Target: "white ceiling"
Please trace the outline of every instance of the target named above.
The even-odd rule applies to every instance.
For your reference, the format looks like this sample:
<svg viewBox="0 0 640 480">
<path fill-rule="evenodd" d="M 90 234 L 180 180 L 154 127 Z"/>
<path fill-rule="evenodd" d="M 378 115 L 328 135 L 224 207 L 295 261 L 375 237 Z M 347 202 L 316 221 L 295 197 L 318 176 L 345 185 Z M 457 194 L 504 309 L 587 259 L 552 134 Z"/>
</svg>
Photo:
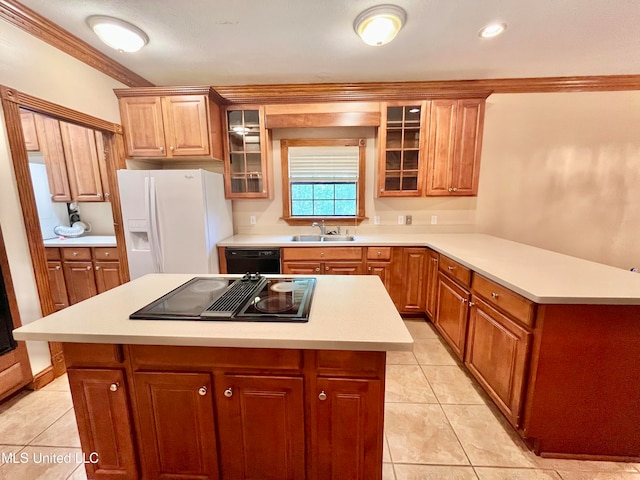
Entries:
<svg viewBox="0 0 640 480">
<path fill-rule="evenodd" d="M 640 0 L 262 0 L 19 0 L 24 4 L 80 38 L 156 85 L 232 85 L 288 83 L 411 81 L 628 74 L 640 74 Z M 407 10 L 408 21 L 396 39 L 385 47 L 366 46 L 353 32 L 353 20 L 363 9 L 382 3 L 393 3 Z M 151 42 L 135 54 L 121 54 L 102 44 L 85 23 L 89 15 L 110 15 L 131 22 L 146 32 Z M 476 34 L 483 25 L 496 20 L 507 22 L 508 30 L 496 39 L 482 39 Z"/>
</svg>

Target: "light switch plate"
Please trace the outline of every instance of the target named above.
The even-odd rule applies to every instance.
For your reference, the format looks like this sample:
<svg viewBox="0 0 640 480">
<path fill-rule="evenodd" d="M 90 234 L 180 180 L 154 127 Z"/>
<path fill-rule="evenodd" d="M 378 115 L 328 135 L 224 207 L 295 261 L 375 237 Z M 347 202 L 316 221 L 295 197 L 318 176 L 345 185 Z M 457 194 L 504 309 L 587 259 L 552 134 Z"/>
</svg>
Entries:
<svg viewBox="0 0 640 480">
<path fill-rule="evenodd" d="M 398 224 L 402 225 L 403 223 L 404 225 L 405 218 L 404 220 L 404 216 L 400 215 L 398 217 Z"/>
<path fill-rule="evenodd" d="M 255 225 L 256 223 L 256 216 L 251 215 L 250 218 L 250 223 L 251 225 Z"/>
<path fill-rule="evenodd" d="M 375 215 L 374 218 L 374 223 L 375 225 L 379 225 L 380 223 L 380 217 L 379 215 Z"/>
<path fill-rule="evenodd" d="M 438 217 L 436 215 L 432 215 L 431 218 L 431 224 L 437 224 L 438 222 Z"/>
</svg>

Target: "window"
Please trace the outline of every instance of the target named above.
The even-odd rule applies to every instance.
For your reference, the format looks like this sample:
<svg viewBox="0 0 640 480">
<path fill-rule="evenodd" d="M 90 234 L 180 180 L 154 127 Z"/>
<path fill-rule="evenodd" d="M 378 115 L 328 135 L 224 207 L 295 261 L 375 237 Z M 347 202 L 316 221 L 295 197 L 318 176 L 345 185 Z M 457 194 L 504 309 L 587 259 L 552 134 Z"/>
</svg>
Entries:
<svg viewBox="0 0 640 480">
<path fill-rule="evenodd" d="M 365 140 L 356 139 L 340 140 L 313 139 L 315 140 L 281 140 L 282 169 L 283 173 L 283 218 L 290 224 L 304 223 L 313 218 L 331 219 L 335 221 L 346 219 L 361 221 L 364 217 L 364 188 Z"/>
</svg>

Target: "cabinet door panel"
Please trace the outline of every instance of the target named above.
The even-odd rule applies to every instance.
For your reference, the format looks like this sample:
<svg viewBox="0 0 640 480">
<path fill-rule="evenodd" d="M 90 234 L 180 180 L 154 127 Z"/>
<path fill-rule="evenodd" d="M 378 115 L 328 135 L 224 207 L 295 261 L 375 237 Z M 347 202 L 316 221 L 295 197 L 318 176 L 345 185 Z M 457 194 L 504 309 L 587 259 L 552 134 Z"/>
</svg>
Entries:
<svg viewBox="0 0 640 480">
<path fill-rule="evenodd" d="M 438 302 L 435 326 L 440 332 L 459 358 L 463 360 L 467 328 L 469 292 L 465 290 L 450 279 L 445 275 L 439 272 L 438 281 Z"/>
<path fill-rule="evenodd" d="M 95 261 L 95 273 L 97 293 L 101 293 L 110 289 L 118 286 L 123 283 L 120 275 L 119 262 L 103 262 Z"/>
<path fill-rule="evenodd" d="M 64 151 L 72 197 L 76 201 L 103 201 L 103 193 L 94 130 L 60 121 L 60 125 Z"/>
<path fill-rule="evenodd" d="M 61 310 L 69 305 L 69 301 L 65 281 L 62 265 L 61 261 L 47 261 L 48 271 L 48 275 L 50 288 L 56 310 Z"/>
<path fill-rule="evenodd" d="M 317 456 L 317 478 L 337 480 L 370 480 L 381 479 L 382 457 L 382 422 L 384 401 L 381 382 L 377 380 L 325 378 L 317 378 L 316 395 L 323 394 L 327 396 L 314 399 L 315 405 L 317 432 L 313 450 Z"/>
<path fill-rule="evenodd" d="M 92 297 L 97 294 L 96 284 L 94 270 L 92 262 L 88 261 L 84 262 L 64 262 L 63 267 L 65 280 L 69 297 L 69 301 L 71 305 Z"/>
<path fill-rule="evenodd" d="M 136 464 L 131 420 L 124 376 L 121 370 L 75 369 L 69 368 L 68 375 L 78 429 L 86 460 L 93 460 L 97 453 L 97 463 L 85 463 L 90 478 L 101 479 L 117 479 L 122 480 L 137 479 Z"/>
<path fill-rule="evenodd" d="M 216 444 L 211 379 L 209 374 L 201 373 L 182 373 L 154 372 L 154 373 L 134 373 L 140 426 L 141 454 L 145 478 L 182 479 L 186 478 L 219 479 Z"/>
<path fill-rule="evenodd" d="M 448 195 L 451 184 L 451 172 L 454 149 L 457 100 L 433 100 L 431 110 L 431 120 L 429 136 L 429 157 L 427 173 L 427 195 Z"/>
<path fill-rule="evenodd" d="M 402 268 L 404 288 L 404 297 L 401 312 L 411 312 L 420 313 L 425 311 L 425 286 L 427 255 L 426 248 L 403 248 L 403 268 Z"/>
<path fill-rule="evenodd" d="M 286 274 L 317 275 L 321 273 L 322 264 L 319 262 L 283 262 L 282 267 L 282 273 Z"/>
<path fill-rule="evenodd" d="M 305 478 L 305 457 L 303 379 L 294 377 L 246 376 L 220 373 L 216 375 L 216 403 L 219 425 L 219 439 L 222 465 L 222 477 L 233 479 L 253 479 L 296 480 Z"/>
<path fill-rule="evenodd" d="M 37 132 L 40 143 L 40 148 L 44 158 L 48 181 L 53 201 L 67 202 L 71 202 L 71 192 L 69 184 L 60 129 L 60 123 L 58 120 L 37 114 L 34 114 Z"/>
<path fill-rule="evenodd" d="M 33 112 L 27 111 L 21 109 L 20 112 L 21 122 L 25 146 L 27 151 L 39 151 L 40 149 L 39 143 L 36 131 L 35 121 Z"/>
<path fill-rule="evenodd" d="M 500 408 L 515 426 L 519 426 L 520 414 L 524 397 L 523 391 L 529 355 L 529 350 L 532 334 L 517 325 L 512 321 L 477 298 L 473 297 L 475 305 L 471 310 L 467 348 L 465 363 L 471 372 L 478 380 Z"/>
<path fill-rule="evenodd" d="M 162 111 L 161 97 L 144 96 L 146 97 L 127 97 L 119 100 L 122 123 L 125 135 L 126 148 L 128 156 L 135 157 L 166 157 Z"/>
<path fill-rule="evenodd" d="M 391 267 L 389 262 L 367 262 L 367 274 L 379 276 L 383 284 L 387 290 L 389 290 L 390 280 L 390 271 Z"/>
<path fill-rule="evenodd" d="M 324 273 L 331 275 L 360 275 L 364 274 L 364 270 L 362 262 L 324 262 Z"/>
<path fill-rule="evenodd" d="M 482 123 L 485 100 L 468 99 L 470 100 L 458 100 L 457 122 L 455 134 L 455 147 L 452 174 L 452 185 L 457 188 L 456 195 L 477 195 L 480 161 L 480 153 L 482 141 Z"/>
<path fill-rule="evenodd" d="M 180 96 L 163 97 L 166 142 L 169 149 L 169 156 L 195 156 L 208 155 L 210 151 L 209 145 L 207 97 L 203 96 L 184 95 Z"/>
</svg>

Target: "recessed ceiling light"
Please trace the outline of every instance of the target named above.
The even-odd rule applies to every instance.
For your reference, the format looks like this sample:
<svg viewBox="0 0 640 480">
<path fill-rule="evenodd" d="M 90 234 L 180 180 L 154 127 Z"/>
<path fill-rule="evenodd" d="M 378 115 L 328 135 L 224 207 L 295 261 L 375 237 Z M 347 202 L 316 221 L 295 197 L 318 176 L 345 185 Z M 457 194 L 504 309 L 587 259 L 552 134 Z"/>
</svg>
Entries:
<svg viewBox="0 0 640 480">
<path fill-rule="evenodd" d="M 403 9 L 394 5 L 379 5 L 367 9 L 358 15 L 354 22 L 354 29 L 366 44 L 373 46 L 380 46 L 388 43 L 393 40 L 406 22 L 407 15 Z"/>
<path fill-rule="evenodd" d="M 483 38 L 492 38 L 497 36 L 503 33 L 507 27 L 507 23 L 493 23 L 486 26 L 479 31 L 478 35 Z"/>
<path fill-rule="evenodd" d="M 141 49 L 149 40 L 146 34 L 139 28 L 122 20 L 116 18 L 105 16 L 92 16 L 87 19 L 87 23 L 103 42 L 110 47 L 122 52 L 135 52 Z"/>
</svg>

